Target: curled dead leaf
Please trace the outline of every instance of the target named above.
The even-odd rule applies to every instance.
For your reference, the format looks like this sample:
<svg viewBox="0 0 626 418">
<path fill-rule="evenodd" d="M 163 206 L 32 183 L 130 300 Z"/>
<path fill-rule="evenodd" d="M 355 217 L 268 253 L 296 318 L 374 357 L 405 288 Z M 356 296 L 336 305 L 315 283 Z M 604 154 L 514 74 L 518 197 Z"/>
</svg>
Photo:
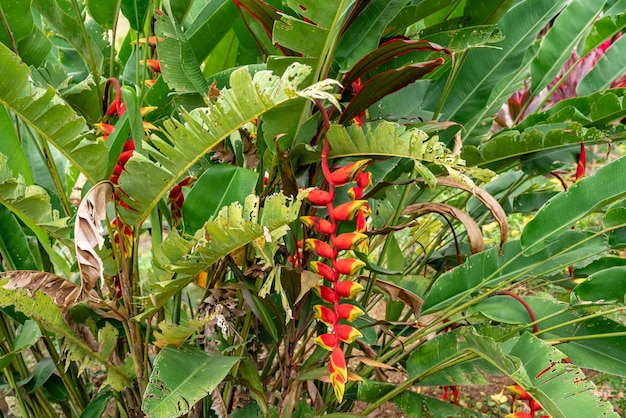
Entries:
<svg viewBox="0 0 626 418">
<path fill-rule="evenodd" d="M 29 295 L 35 295 L 37 291 L 42 291 L 52 299 L 57 306 L 66 311 L 77 303 L 85 301 L 93 308 L 96 313 L 104 317 L 113 318 L 120 320 L 127 320 L 128 315 L 124 308 L 112 306 L 103 301 L 94 290 L 84 293 L 78 285 L 66 279 L 51 273 L 38 271 L 19 270 L 21 271 L 8 271 L 0 273 L 0 278 L 5 278 L 9 280 L 4 286 L 5 289 L 13 290 L 22 289 L 26 290 Z"/>
<path fill-rule="evenodd" d="M 437 185 L 458 188 L 470 192 L 477 198 L 489 209 L 500 228 L 500 251 L 501 253 L 502 247 L 508 238 L 508 224 L 505 211 L 496 199 L 486 191 L 477 186 L 471 188 L 461 181 L 448 177 L 437 177 Z"/>
<path fill-rule="evenodd" d="M 81 292 L 79 286 L 68 280 L 48 272 L 32 271 L 21 270 L 19 271 L 9 271 L 1 273 L 0 277 L 9 279 L 8 283 L 3 287 L 10 290 L 25 289 L 29 294 L 34 296 L 37 291 L 41 290 L 53 299 L 56 305 L 63 309 L 67 309 L 76 303 L 80 298 Z"/>
<path fill-rule="evenodd" d="M 366 365 L 373 367 L 378 368 L 389 370 L 397 370 L 397 368 L 364 356 L 356 356 L 355 359 L 361 362 Z"/>
<path fill-rule="evenodd" d="M 463 211 L 455 207 L 441 203 L 431 202 L 419 203 L 407 206 L 402 212 L 402 215 L 408 215 L 417 214 L 425 212 L 433 212 L 451 216 L 461 222 L 466 228 L 472 254 L 475 254 L 482 251 L 484 247 L 482 231 L 473 218 Z"/>
<path fill-rule="evenodd" d="M 83 292 L 89 292 L 94 288 L 99 279 L 102 279 L 103 271 L 103 264 L 102 260 L 95 251 L 96 246 L 100 247 L 104 244 L 102 222 L 106 217 L 106 207 L 113 191 L 113 184 L 108 181 L 103 181 L 93 186 L 85 196 L 78 208 L 75 226 L 75 246 Z"/>
<path fill-rule="evenodd" d="M 419 296 L 412 292 L 399 286 L 394 283 L 386 281 L 379 279 L 376 280 L 376 285 L 391 296 L 392 300 L 395 301 L 401 300 L 411 307 L 416 317 L 418 315 L 422 307 L 423 301 Z"/>
</svg>

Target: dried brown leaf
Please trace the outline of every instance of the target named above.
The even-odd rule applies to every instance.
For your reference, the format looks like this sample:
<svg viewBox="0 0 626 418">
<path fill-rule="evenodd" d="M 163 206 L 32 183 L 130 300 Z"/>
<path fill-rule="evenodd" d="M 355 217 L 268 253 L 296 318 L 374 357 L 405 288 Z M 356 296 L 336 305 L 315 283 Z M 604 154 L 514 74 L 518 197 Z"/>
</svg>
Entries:
<svg viewBox="0 0 626 418">
<path fill-rule="evenodd" d="M 46 272 L 21 270 L 19 271 L 9 271 L 1 273 L 1 277 L 9 279 L 9 282 L 3 287 L 10 290 L 23 289 L 27 291 L 29 295 L 34 296 L 39 289 L 52 298 L 56 305 L 62 309 L 66 309 L 70 307 L 80 299 L 81 293 L 80 287 L 76 284 L 59 276 Z"/>
<path fill-rule="evenodd" d="M 500 252 L 502 247 L 508 238 L 508 224 L 505 211 L 496 199 L 486 191 L 477 186 L 471 188 L 461 181 L 448 177 L 437 177 L 437 185 L 452 187 L 468 191 L 478 198 L 491 212 L 494 218 L 500 227 Z"/>
<path fill-rule="evenodd" d="M 423 301 L 419 296 L 412 292 L 399 286 L 394 283 L 378 279 L 377 278 L 376 285 L 379 287 L 390 295 L 393 301 L 397 301 L 399 300 L 404 302 L 411 307 L 416 317 L 420 312 Z"/>
<path fill-rule="evenodd" d="M 95 250 L 96 245 L 100 248 L 104 244 L 102 222 L 106 217 L 106 207 L 113 191 L 113 186 L 111 182 L 107 181 L 103 181 L 93 186 L 85 196 L 78 208 L 75 226 L 75 245 L 77 258 L 83 291 L 86 293 L 93 289 L 103 274 L 103 263 Z"/>
<path fill-rule="evenodd" d="M 385 369 L 390 370 L 397 370 L 397 368 L 364 356 L 356 356 L 355 359 L 361 362 L 366 365 L 373 367 Z"/>
<path fill-rule="evenodd" d="M 482 251 L 484 247 L 482 231 L 473 218 L 463 211 L 455 207 L 440 203 L 432 202 L 428 202 L 426 203 L 419 203 L 407 206 L 403 211 L 401 215 L 409 215 L 426 212 L 433 212 L 451 216 L 461 222 L 466 228 L 472 254 L 475 254 Z"/>
<path fill-rule="evenodd" d="M 93 308 L 96 313 L 104 317 L 113 318 L 120 320 L 127 320 L 128 316 L 123 307 L 115 307 L 108 304 L 100 298 L 94 290 L 84 293 L 80 286 L 66 279 L 51 273 L 38 271 L 19 270 L 21 271 L 8 271 L 0 273 L 0 277 L 9 279 L 4 288 L 11 290 L 22 289 L 26 290 L 28 294 L 34 296 L 37 291 L 41 291 L 51 297 L 55 304 L 65 311 L 77 303 L 85 301 Z"/>
</svg>

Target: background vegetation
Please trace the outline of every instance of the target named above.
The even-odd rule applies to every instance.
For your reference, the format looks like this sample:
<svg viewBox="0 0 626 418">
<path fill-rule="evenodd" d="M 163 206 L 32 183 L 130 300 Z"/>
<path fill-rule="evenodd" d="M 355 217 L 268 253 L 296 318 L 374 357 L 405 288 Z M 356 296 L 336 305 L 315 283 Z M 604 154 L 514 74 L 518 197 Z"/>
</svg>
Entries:
<svg viewBox="0 0 626 418">
<path fill-rule="evenodd" d="M 495 376 L 506 376 L 515 383 L 506 393 L 522 401 L 499 412 L 538 417 L 618 416 L 613 405 L 599 398 L 586 372 L 619 386 L 626 374 L 626 329 L 623 318 L 626 229 L 626 160 L 622 156 L 626 58 L 626 0 L 506 0 L 486 2 L 459 0 L 209 0 L 85 0 L 0 1 L 0 256 L 0 344 L 6 411 L 28 417 L 331 416 L 368 415 L 390 401 L 408 417 L 480 416 L 478 407 L 458 402 L 467 387 L 486 384 Z M 432 387 L 442 387 L 444 397 L 433 396 Z"/>
</svg>

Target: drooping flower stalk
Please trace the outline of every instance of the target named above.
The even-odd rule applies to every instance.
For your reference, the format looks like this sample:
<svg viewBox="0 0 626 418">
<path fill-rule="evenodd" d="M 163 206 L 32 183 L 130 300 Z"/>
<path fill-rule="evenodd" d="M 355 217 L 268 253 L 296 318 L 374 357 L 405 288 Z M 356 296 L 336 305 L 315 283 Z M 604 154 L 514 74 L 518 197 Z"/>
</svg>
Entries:
<svg viewBox="0 0 626 418">
<path fill-rule="evenodd" d="M 312 205 L 325 207 L 328 213 L 328 220 L 310 216 L 302 217 L 302 222 L 326 239 L 307 239 L 304 244 L 306 248 L 316 253 L 322 261 L 312 261 L 310 265 L 311 269 L 322 276 L 326 283 L 317 287 L 318 293 L 325 304 L 314 306 L 317 319 L 328 326 L 328 332 L 320 335 L 316 340 L 319 345 L 331 352 L 329 366 L 331 383 L 338 401 L 342 401 L 348 376 L 347 365 L 341 343 L 351 344 L 362 334 L 350 324 L 363 313 L 361 309 L 345 301 L 354 297 L 363 287 L 351 279 L 366 265 L 361 260 L 347 256 L 345 252 L 353 250 L 358 246 L 363 247 L 368 239 L 362 232 L 366 230 L 366 217 L 369 213 L 369 207 L 366 200 L 362 200 L 363 190 L 370 185 L 370 174 L 362 170 L 369 160 L 362 160 L 331 170 L 329 164 L 329 140 L 324 136 L 321 158 L 322 172 L 328 186 L 328 190 L 312 189 L 307 198 Z M 338 186 L 342 186 L 355 182 L 348 195 L 352 200 L 335 206 L 334 200 Z M 356 224 L 354 231 L 337 234 L 338 222 L 352 222 Z M 318 104 L 327 126 L 329 120 L 325 110 Z"/>
</svg>

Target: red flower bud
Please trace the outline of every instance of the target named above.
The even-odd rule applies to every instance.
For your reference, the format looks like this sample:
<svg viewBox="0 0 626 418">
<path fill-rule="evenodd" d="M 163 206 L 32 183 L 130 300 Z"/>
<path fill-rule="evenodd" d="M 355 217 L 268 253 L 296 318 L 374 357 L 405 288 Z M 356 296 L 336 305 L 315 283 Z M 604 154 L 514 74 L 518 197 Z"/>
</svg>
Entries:
<svg viewBox="0 0 626 418">
<path fill-rule="evenodd" d="M 335 291 L 328 287 L 326 286 L 320 285 L 316 287 L 316 288 L 320 297 L 325 301 L 329 303 L 333 303 L 339 300 L 339 297 Z"/>
<path fill-rule="evenodd" d="M 338 320 L 337 314 L 327 307 L 322 305 L 315 305 L 314 307 L 317 318 L 321 321 L 330 326 L 333 326 Z"/>
<path fill-rule="evenodd" d="M 338 296 L 351 299 L 355 297 L 357 293 L 363 290 L 363 286 L 356 282 L 352 281 L 341 281 L 334 284 L 334 290 Z"/>
<path fill-rule="evenodd" d="M 341 348 L 337 344 L 333 349 L 330 360 L 331 373 L 336 372 L 340 374 L 344 379 L 344 381 L 347 380 L 347 366 L 344 354 Z"/>
<path fill-rule="evenodd" d="M 318 189 L 313 189 L 308 192 L 307 199 L 312 205 L 321 206 L 325 206 L 332 202 L 332 194 L 326 191 Z"/>
<path fill-rule="evenodd" d="M 123 151 L 118 158 L 117 163 L 119 165 L 123 168 L 127 162 L 132 156 L 134 152 L 135 151 L 129 150 L 131 151 Z"/>
<path fill-rule="evenodd" d="M 319 256 L 325 258 L 329 259 L 333 259 L 337 256 L 337 251 L 327 243 L 317 239 L 306 239 L 305 244 L 307 249 L 315 251 Z"/>
<path fill-rule="evenodd" d="M 365 266 L 364 262 L 358 259 L 350 258 L 344 258 L 337 261 L 335 265 L 335 269 L 338 273 L 346 275 L 353 275 L 357 273 L 361 269 Z"/>
<path fill-rule="evenodd" d="M 334 349 L 337 346 L 338 342 L 337 336 L 333 334 L 327 333 L 325 334 L 320 335 L 316 338 L 315 342 L 323 348 L 330 351 Z"/>
<path fill-rule="evenodd" d="M 353 219 L 358 213 L 362 212 L 366 212 L 366 214 L 369 214 L 369 207 L 366 200 L 356 200 L 341 204 L 335 207 L 332 212 L 332 217 L 337 221 L 348 221 Z"/>
<path fill-rule="evenodd" d="M 104 123 L 94 123 L 94 126 L 103 134 L 100 138 L 101 140 L 106 141 L 114 129 L 114 126 L 110 124 Z"/>
<path fill-rule="evenodd" d="M 355 231 L 358 232 L 362 232 L 367 231 L 367 223 L 365 213 L 361 211 L 357 213 L 356 218 L 356 222 Z"/>
<path fill-rule="evenodd" d="M 337 281 L 339 274 L 336 272 L 329 266 L 321 262 L 316 261 L 312 261 L 310 264 L 311 268 L 314 272 L 319 274 L 326 279 L 333 282 Z"/>
<path fill-rule="evenodd" d="M 338 306 L 337 313 L 340 318 L 352 322 L 358 318 L 363 312 L 361 309 L 354 305 L 350 304 L 340 304 Z"/>
<path fill-rule="evenodd" d="M 335 327 L 335 333 L 340 340 L 344 342 L 349 344 L 353 342 L 357 339 L 362 336 L 361 332 L 360 332 L 355 328 L 349 325 L 345 324 L 340 324 Z"/>
<path fill-rule="evenodd" d="M 510 386 L 506 386 L 505 388 L 509 390 L 512 394 L 515 399 L 522 400 L 529 400 L 533 398 L 527 393 L 525 389 L 518 385 L 512 385 Z"/>
<path fill-rule="evenodd" d="M 143 60 L 139 63 L 146 64 L 152 71 L 161 73 L 159 72 L 161 72 L 160 60 L 151 59 L 147 59 L 149 60 Z"/>
<path fill-rule="evenodd" d="M 124 145 L 123 151 L 133 151 L 135 150 L 135 146 L 134 141 L 135 140 L 131 139 L 127 141 L 126 142 Z"/>
<path fill-rule="evenodd" d="M 324 234 L 330 234 L 334 233 L 336 229 L 331 222 L 327 220 L 315 217 L 316 216 L 303 216 L 299 218 L 304 224 L 310 228 L 313 228 L 317 233 Z"/>
<path fill-rule="evenodd" d="M 358 200 L 362 198 L 363 194 L 363 192 L 361 188 L 357 187 L 353 187 L 349 189 L 347 193 L 351 200 Z"/>
<path fill-rule="evenodd" d="M 337 169 L 332 172 L 329 181 L 330 183 L 336 186 L 341 186 L 353 181 L 357 172 L 362 166 L 370 161 L 370 159 L 365 159 L 363 160 L 356 161 L 348 165 L 341 167 Z"/>
<path fill-rule="evenodd" d="M 345 250 L 349 250 L 354 249 L 354 247 L 362 241 L 367 239 L 367 235 L 361 233 L 353 232 L 349 232 L 351 233 L 346 233 L 338 235 L 335 239 L 333 244 L 338 251 Z"/>
<path fill-rule="evenodd" d="M 368 187 L 372 184 L 371 181 L 372 176 L 370 172 L 365 172 L 361 170 L 357 175 L 356 178 L 358 187 L 363 190 L 364 189 Z"/>
</svg>

